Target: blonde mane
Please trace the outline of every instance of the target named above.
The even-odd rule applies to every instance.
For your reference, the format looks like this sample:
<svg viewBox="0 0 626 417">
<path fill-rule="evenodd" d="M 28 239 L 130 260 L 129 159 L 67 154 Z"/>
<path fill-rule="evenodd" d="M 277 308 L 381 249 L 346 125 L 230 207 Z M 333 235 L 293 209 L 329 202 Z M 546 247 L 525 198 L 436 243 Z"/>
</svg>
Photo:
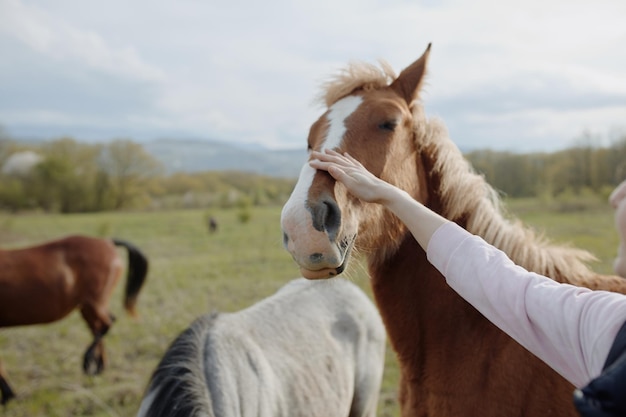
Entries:
<svg viewBox="0 0 626 417">
<path fill-rule="evenodd" d="M 484 178 L 476 172 L 449 137 L 443 122 L 436 119 L 426 120 L 421 105 L 413 102 L 412 109 L 414 118 L 416 145 L 419 151 L 428 155 L 434 163 L 431 175 L 436 175 L 441 179 L 439 192 L 443 206 L 443 217 L 457 221 L 464 220 L 468 231 L 481 237 L 491 244 L 502 250 L 517 264 L 529 270 L 552 277 L 558 281 L 580 284 L 586 282 L 593 273 L 586 263 L 597 260 L 590 252 L 564 245 L 555 245 L 547 239 L 505 212 L 497 192 Z M 359 90 L 369 90 L 387 87 L 397 78 L 395 72 L 386 61 L 379 60 L 380 67 L 364 62 L 353 62 L 322 84 L 322 90 L 317 100 L 328 107 L 339 100 Z"/>
<path fill-rule="evenodd" d="M 396 79 L 396 74 L 390 65 L 385 60 L 379 60 L 380 68 L 372 64 L 361 62 L 350 62 L 347 67 L 340 70 L 321 86 L 322 90 L 316 101 L 320 102 L 327 107 L 329 107 L 342 98 L 347 96 L 360 89 L 365 91 L 384 87 L 389 85 L 392 81 Z"/>
<path fill-rule="evenodd" d="M 580 284 L 586 281 L 591 275 L 595 275 L 585 263 L 596 259 L 591 253 L 564 245 L 556 245 L 523 224 L 517 219 L 507 214 L 495 189 L 480 175 L 472 167 L 449 137 L 446 128 L 440 120 L 428 120 L 424 137 L 417 137 L 418 146 L 429 155 L 434 164 L 431 174 L 437 175 L 441 181 L 439 190 L 443 207 L 442 215 L 451 220 L 465 220 L 467 231 L 480 236 L 488 242 L 502 250 L 517 264 L 527 269 L 553 278 L 559 281 Z"/>
</svg>

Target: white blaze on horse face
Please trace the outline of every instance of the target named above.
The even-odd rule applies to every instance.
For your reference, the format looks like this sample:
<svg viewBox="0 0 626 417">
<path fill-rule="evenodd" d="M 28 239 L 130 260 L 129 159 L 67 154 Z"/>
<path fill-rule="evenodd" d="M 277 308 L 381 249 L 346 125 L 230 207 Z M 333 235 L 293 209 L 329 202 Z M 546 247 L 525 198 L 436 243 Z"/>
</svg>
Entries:
<svg viewBox="0 0 626 417">
<path fill-rule="evenodd" d="M 315 169 L 309 166 L 307 161 L 302 168 L 296 185 L 290 197 L 284 206 L 281 215 L 281 224 L 285 238 L 286 249 L 291 253 L 297 263 L 302 267 L 311 269 L 341 262 L 343 255 L 335 242 L 330 242 L 326 232 L 316 230 L 313 226 L 311 213 L 307 207 L 308 195 L 316 173 Z M 362 101 L 362 97 L 348 96 L 331 106 L 326 116 L 329 122 L 329 127 L 320 149 L 334 149 L 340 146 L 346 131 L 345 120 L 358 108 Z M 322 254 L 322 257 L 311 257 L 311 254 Z"/>
<path fill-rule="evenodd" d="M 292 253 L 294 242 L 294 238 L 297 242 L 299 233 L 305 230 L 310 222 L 310 215 L 305 208 L 307 198 L 308 190 L 312 183 L 316 171 L 306 163 L 301 169 L 298 180 L 293 191 L 288 200 L 283 207 L 281 214 L 281 225 L 283 232 L 289 235 L 289 242 L 285 242 L 287 249 Z"/>
<path fill-rule="evenodd" d="M 328 149 L 334 149 L 340 146 L 346 131 L 345 121 L 359 106 L 363 101 L 361 97 L 357 96 L 349 96 L 340 100 L 331 106 L 327 117 L 329 120 L 329 126 L 328 133 L 322 145 L 321 150 Z"/>
</svg>

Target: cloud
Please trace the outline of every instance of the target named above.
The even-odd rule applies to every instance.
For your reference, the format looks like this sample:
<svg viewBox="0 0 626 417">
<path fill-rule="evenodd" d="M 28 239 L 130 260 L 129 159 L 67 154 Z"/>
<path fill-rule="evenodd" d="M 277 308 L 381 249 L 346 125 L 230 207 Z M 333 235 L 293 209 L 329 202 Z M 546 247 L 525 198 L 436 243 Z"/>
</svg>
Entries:
<svg viewBox="0 0 626 417">
<path fill-rule="evenodd" d="M 488 83 L 476 85 L 457 93 L 446 96 L 441 96 L 434 100 L 438 107 L 444 108 L 451 113 L 488 113 L 494 115 L 531 110 L 544 109 L 554 111 L 586 110 L 616 107 L 623 107 L 626 103 L 626 90 L 610 89 L 603 90 L 587 83 L 581 83 L 576 79 L 571 79 L 557 74 L 534 72 L 519 72 L 499 80 L 493 80 Z"/>
<path fill-rule="evenodd" d="M 103 72 L 143 80 L 161 80 L 164 75 L 161 70 L 142 61 L 133 47 L 128 45 L 112 47 L 97 33 L 76 28 L 42 9 L 35 6 L 29 6 L 18 0 L 1 0 L 0 5 L 0 27 L 4 34 L 18 39 L 33 50 L 55 60 L 64 62 L 69 65 L 84 65 Z"/>
<path fill-rule="evenodd" d="M 311 104 L 322 81 L 352 60 L 374 61 L 385 58 L 398 72 L 420 56 L 428 42 L 433 42 L 428 83 L 423 95 L 427 111 L 444 117 L 455 137 L 469 138 L 465 145 L 519 148 L 523 144 L 563 143 L 579 129 L 618 125 L 626 87 L 626 57 L 618 52 L 626 46 L 626 30 L 621 20 L 626 13 L 626 2 L 606 0 L 591 3 L 575 0 L 550 2 L 530 0 L 523 3 L 449 0 L 441 1 L 319 0 L 254 2 L 250 0 L 216 1 L 111 0 L 104 3 L 58 0 L 52 3 L 41 0 L 0 0 L 0 47 L 7 59 L 0 61 L 0 123 L 13 135 L 35 132 L 52 137 L 60 132 L 84 139 L 186 137 L 221 139 L 260 144 L 274 148 L 303 146 L 309 126 L 323 110 Z"/>
</svg>

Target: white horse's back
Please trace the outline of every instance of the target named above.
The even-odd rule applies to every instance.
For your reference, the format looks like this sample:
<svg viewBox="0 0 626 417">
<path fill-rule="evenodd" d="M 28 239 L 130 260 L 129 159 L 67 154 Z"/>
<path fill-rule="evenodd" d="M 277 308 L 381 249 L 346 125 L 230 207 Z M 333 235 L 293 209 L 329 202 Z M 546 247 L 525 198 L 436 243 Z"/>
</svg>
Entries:
<svg viewBox="0 0 626 417">
<path fill-rule="evenodd" d="M 275 294 L 242 311 L 201 317 L 173 343 L 154 374 L 138 416 L 175 416 L 179 415 L 289 417 L 375 416 L 384 363 L 385 329 L 376 308 L 366 295 L 355 285 L 343 279 L 328 281 L 312 281 L 297 279 L 287 284 Z M 180 408 L 175 410 L 175 403 L 187 409 L 184 414 Z"/>
</svg>

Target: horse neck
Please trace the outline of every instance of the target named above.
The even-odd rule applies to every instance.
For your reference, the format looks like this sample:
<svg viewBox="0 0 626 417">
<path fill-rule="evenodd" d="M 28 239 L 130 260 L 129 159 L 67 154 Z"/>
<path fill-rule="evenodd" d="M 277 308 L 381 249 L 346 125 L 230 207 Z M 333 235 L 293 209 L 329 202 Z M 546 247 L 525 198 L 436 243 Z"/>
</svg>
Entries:
<svg viewBox="0 0 626 417">
<path fill-rule="evenodd" d="M 429 263 L 424 252 L 408 232 L 395 253 L 385 260 L 370 254 L 368 263 L 374 297 L 386 327 L 390 342 L 398 358 L 401 375 L 401 390 L 400 399 L 404 416 L 431 415 L 457 415 L 489 417 L 507 415 L 540 416 L 547 410 L 557 417 L 575 415 L 571 406 L 572 386 L 491 323 L 448 287 L 443 276 Z"/>
<path fill-rule="evenodd" d="M 433 336 L 437 328 L 442 332 L 437 336 L 447 338 L 452 334 L 444 324 L 460 315 L 477 319 L 479 315 L 472 315 L 468 304 L 452 291 L 448 287 L 443 277 L 428 261 L 424 252 L 408 232 L 402 239 L 398 248 L 393 255 L 385 259 L 370 255 L 368 263 L 374 297 L 377 303 L 394 347 L 401 357 L 411 357 L 413 346 L 422 344 L 420 340 Z M 433 317 L 438 324 L 433 327 Z M 419 355 L 421 360 L 426 359 Z"/>
</svg>

